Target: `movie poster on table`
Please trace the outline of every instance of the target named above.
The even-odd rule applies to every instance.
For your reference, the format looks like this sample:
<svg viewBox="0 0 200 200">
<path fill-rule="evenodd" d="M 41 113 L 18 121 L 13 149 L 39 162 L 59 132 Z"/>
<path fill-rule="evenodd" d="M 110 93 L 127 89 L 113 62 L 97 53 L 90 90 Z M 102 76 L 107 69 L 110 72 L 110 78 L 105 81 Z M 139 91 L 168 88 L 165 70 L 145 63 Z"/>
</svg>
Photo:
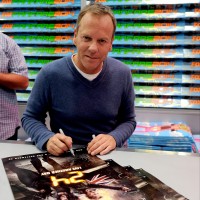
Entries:
<svg viewBox="0 0 200 200">
<path fill-rule="evenodd" d="M 30 154 L 4 158 L 2 159 L 5 170 L 15 199 L 22 200 L 28 199 L 33 200 L 42 199 L 47 200 L 62 199 L 79 200 L 96 199 L 107 200 L 121 199 L 130 200 L 143 198 L 144 194 L 134 185 L 132 181 L 122 176 L 116 171 L 106 162 L 96 156 L 92 156 L 88 154 L 85 148 L 74 149 L 76 157 L 73 157 L 69 151 L 65 155 L 57 157 L 47 153 Z"/>
</svg>

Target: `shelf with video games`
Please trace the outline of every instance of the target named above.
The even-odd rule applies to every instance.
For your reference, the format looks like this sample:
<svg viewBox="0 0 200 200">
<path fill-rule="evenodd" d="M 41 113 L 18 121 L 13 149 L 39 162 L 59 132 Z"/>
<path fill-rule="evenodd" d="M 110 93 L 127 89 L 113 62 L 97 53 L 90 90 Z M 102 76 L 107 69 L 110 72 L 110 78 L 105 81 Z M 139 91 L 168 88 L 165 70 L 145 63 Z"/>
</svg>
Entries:
<svg viewBox="0 0 200 200">
<path fill-rule="evenodd" d="M 52 44 L 59 45 L 73 45 L 73 36 L 69 34 L 62 34 L 58 35 L 54 34 L 49 35 L 31 34 L 6 34 L 8 35 L 12 38 L 20 45 L 32 44 L 33 45 L 41 45 L 39 44 L 46 45 Z"/>
<path fill-rule="evenodd" d="M 3 1 L 0 0 L 0 31 L 4 33 L 12 38 L 17 42 L 21 49 L 25 57 L 28 66 L 28 70 L 29 86 L 26 90 L 17 91 L 17 98 L 18 102 L 27 102 L 36 77 L 40 69 L 47 63 L 64 56 L 70 55 L 75 52 L 72 40 L 75 26 L 76 20 L 81 8 L 81 0 L 37 0 L 39 1 L 31 0 L 11 0 Z"/>
<path fill-rule="evenodd" d="M 186 97 L 191 96 L 198 97 L 200 94 L 200 87 L 195 87 L 197 86 L 192 87 L 188 87 L 180 85 L 181 84 L 169 85 L 171 84 L 165 85 L 152 85 L 154 84 L 146 85 L 139 84 L 134 86 L 135 92 L 139 95 L 143 95 L 144 93 L 147 95 L 155 95 L 172 96 L 184 96 Z"/>
<path fill-rule="evenodd" d="M 79 11 L 75 10 L 71 10 L 65 9 L 67 10 L 60 10 L 58 9 L 54 11 L 50 10 L 52 9 L 46 10 L 41 10 L 41 8 L 29 9 L 22 9 L 24 10 L 17 8 L 19 9 L 13 10 L 8 10 L 1 12 L 0 13 L 0 19 L 6 21 L 4 20 L 14 21 L 23 20 L 27 21 L 44 20 L 74 20 L 77 18 Z"/>
<path fill-rule="evenodd" d="M 53 8 L 57 8 L 66 6 L 69 7 L 79 7 L 80 5 L 80 0 L 36 0 L 38 1 L 34 0 L 0 0 L 0 8 L 25 8 L 38 8 L 36 7 L 44 8 L 48 7 Z"/>
<path fill-rule="evenodd" d="M 137 58 L 133 60 L 131 59 L 121 59 L 125 64 L 129 66 L 130 69 L 135 70 L 155 71 L 159 71 L 157 70 L 164 71 L 181 71 L 189 71 L 193 72 L 197 71 L 197 73 L 200 69 L 200 59 L 195 59 L 195 60 L 179 58 L 175 59 L 166 59 L 158 60 L 149 58 L 151 59 L 146 58 L 142 59 L 141 58 Z"/>
<path fill-rule="evenodd" d="M 181 4 L 188 3 L 188 2 L 187 0 L 175 0 L 177 1 L 171 0 L 167 0 L 169 1 L 163 0 L 95 0 L 95 2 L 103 3 L 104 4 L 110 6 L 123 5 L 121 6 L 126 5 L 147 5 L 151 4 L 160 5 L 165 5 L 163 6 L 170 4 Z M 199 0 L 192 0 L 188 1 L 191 3 L 199 3 Z"/>
<path fill-rule="evenodd" d="M 163 46 L 167 46 L 174 45 L 174 42 L 176 42 L 176 45 L 200 45 L 199 34 L 200 33 L 193 34 L 191 35 L 190 33 L 186 34 L 180 33 L 151 33 L 153 34 L 145 33 L 134 33 L 120 34 L 120 33 L 115 35 L 115 39 L 113 43 L 114 45 L 118 44 L 119 45 L 127 45 L 125 44 L 135 45 L 152 46 L 158 46 L 156 47 Z"/>
<path fill-rule="evenodd" d="M 132 74 L 136 97 L 136 107 L 162 108 L 200 109 L 200 93 L 198 92 L 200 88 L 200 25 L 199 21 L 200 17 L 200 10 L 199 1 L 189 1 L 183 0 L 171 1 L 145 0 L 118 0 L 114 1 L 110 0 L 96 0 L 96 2 L 100 2 L 111 7 L 117 20 L 117 24 L 115 38 L 113 45 L 113 49 L 109 56 L 114 57 L 120 60 L 130 67 Z"/>
<path fill-rule="evenodd" d="M 58 21 L 52 22 L 50 21 L 46 22 L 48 21 L 26 22 L 10 21 L 8 22 L 4 22 L 1 24 L 0 25 L 0 31 L 4 32 L 7 34 L 11 34 L 16 33 L 14 34 L 24 33 L 22 34 L 29 33 L 41 33 L 45 34 L 49 33 L 53 34 L 58 33 L 62 34 L 63 33 L 73 33 L 74 27 L 75 29 L 75 24 L 74 22 Z"/>
</svg>

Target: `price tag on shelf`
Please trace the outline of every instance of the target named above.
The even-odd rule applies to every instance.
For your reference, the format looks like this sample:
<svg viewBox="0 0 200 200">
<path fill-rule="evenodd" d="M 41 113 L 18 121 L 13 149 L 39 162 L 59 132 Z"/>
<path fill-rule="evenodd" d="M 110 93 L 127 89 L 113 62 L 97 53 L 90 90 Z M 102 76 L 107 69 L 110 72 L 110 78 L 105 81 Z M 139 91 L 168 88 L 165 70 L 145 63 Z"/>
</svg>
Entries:
<svg viewBox="0 0 200 200">
<path fill-rule="evenodd" d="M 13 25 L 14 24 L 3 24 L 2 27 L 2 29 L 12 29 Z"/>
<path fill-rule="evenodd" d="M 69 15 L 74 16 L 74 12 L 72 11 L 56 11 L 54 14 L 54 16 L 68 16 Z"/>
<path fill-rule="evenodd" d="M 75 28 L 75 25 L 74 24 L 66 23 L 64 24 L 56 24 L 55 23 L 54 28 L 67 28 L 72 27 L 70 28 Z"/>
<path fill-rule="evenodd" d="M 14 12 L 2 12 L 2 17 L 12 17 L 13 13 Z"/>
<path fill-rule="evenodd" d="M 74 3 L 74 0 L 54 0 L 54 4 L 61 4 L 70 3 Z"/>
<path fill-rule="evenodd" d="M 12 0 L 2 0 L 2 4 L 11 4 L 12 2 Z"/>
</svg>

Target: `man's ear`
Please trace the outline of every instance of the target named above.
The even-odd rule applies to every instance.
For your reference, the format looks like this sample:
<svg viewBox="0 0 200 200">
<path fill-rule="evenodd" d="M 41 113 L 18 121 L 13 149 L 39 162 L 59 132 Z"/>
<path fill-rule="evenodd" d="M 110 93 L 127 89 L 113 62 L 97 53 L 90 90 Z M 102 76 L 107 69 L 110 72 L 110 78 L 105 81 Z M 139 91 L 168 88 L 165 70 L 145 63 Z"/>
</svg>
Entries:
<svg viewBox="0 0 200 200">
<path fill-rule="evenodd" d="M 110 53 L 112 51 L 112 47 L 114 39 L 115 38 L 113 38 L 110 45 L 109 49 Z"/>
<path fill-rule="evenodd" d="M 74 32 L 73 42 L 76 47 L 76 41 L 77 33 L 77 29 L 75 29 Z"/>
<path fill-rule="evenodd" d="M 112 50 L 112 43 L 109 48 L 110 53 Z"/>
</svg>

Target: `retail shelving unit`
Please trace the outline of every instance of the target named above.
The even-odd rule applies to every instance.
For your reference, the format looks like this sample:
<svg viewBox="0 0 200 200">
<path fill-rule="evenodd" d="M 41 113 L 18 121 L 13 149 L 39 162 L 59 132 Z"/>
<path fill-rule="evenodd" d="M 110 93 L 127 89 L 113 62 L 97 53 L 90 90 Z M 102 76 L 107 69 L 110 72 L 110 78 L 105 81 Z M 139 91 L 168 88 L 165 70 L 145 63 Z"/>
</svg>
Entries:
<svg viewBox="0 0 200 200">
<path fill-rule="evenodd" d="M 31 90 L 34 84 L 34 81 L 38 73 L 42 66 L 49 62 L 54 60 L 71 54 L 75 52 L 72 40 L 76 20 L 81 8 L 81 0 L 75 0 L 28 0 L 27 1 L 21 0 L 2 0 L 0 3 L 0 30 L 11 37 L 19 44 L 26 59 L 28 66 L 28 74 L 30 83 L 28 89 L 24 91 L 17 91 L 17 97 L 19 102 L 27 102 Z"/>
<path fill-rule="evenodd" d="M 113 50 L 109 55 L 121 60 L 131 68 L 136 95 L 136 101 L 137 121 L 143 121 L 161 120 L 164 121 L 185 121 L 192 129 L 193 134 L 200 133 L 200 28 L 200 4 L 199 0 L 179 0 L 175 1 L 153 0 L 98 0 L 98 2 L 111 6 L 118 21 L 115 40 L 113 46 Z M 64 56 L 74 53 L 75 51 L 72 41 L 73 33 L 77 16 L 81 8 L 89 1 L 83 0 L 7 0 L 0 0 L 0 30 L 13 38 L 21 47 L 26 59 L 29 70 L 29 77 L 30 83 L 28 89 L 24 91 L 17 91 L 20 111 L 22 113 L 38 72 L 42 66 L 49 62 Z"/>
<path fill-rule="evenodd" d="M 200 133 L 200 127 L 199 123 L 200 119 L 200 22 L 200 6 L 199 1 L 193 1 L 179 0 L 175 1 L 151 0 L 96 0 L 96 2 L 100 2 L 113 8 L 113 10 L 118 23 L 117 24 L 116 36 L 114 42 L 113 50 L 110 54 L 110 56 L 117 58 L 124 62 L 131 68 L 136 96 L 136 101 L 137 119 L 140 121 L 183 121 L 190 125 L 194 133 Z"/>
</svg>

